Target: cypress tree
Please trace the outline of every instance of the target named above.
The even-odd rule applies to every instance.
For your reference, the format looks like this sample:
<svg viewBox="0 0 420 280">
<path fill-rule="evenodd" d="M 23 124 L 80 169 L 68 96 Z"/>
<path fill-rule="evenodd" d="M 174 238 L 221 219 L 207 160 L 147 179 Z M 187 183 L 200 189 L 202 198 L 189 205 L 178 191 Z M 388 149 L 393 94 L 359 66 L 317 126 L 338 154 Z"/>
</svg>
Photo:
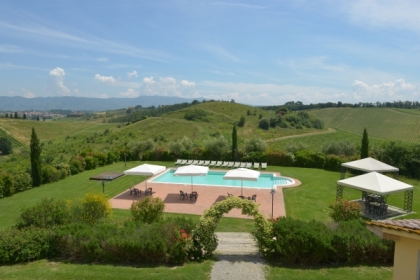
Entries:
<svg viewBox="0 0 420 280">
<path fill-rule="evenodd" d="M 31 167 L 32 181 L 33 187 L 37 187 L 41 185 L 42 172 L 41 169 L 41 159 L 40 157 L 41 153 L 41 149 L 40 142 L 38 138 L 34 128 L 32 128 L 32 132 L 30 142 L 30 149 Z"/>
<path fill-rule="evenodd" d="M 232 137 L 232 159 L 235 160 L 236 160 L 237 144 L 237 132 L 236 125 L 233 126 Z"/>
<path fill-rule="evenodd" d="M 362 141 L 361 154 L 361 159 L 369 157 L 369 142 L 368 135 L 366 129 L 364 129 Z"/>
</svg>

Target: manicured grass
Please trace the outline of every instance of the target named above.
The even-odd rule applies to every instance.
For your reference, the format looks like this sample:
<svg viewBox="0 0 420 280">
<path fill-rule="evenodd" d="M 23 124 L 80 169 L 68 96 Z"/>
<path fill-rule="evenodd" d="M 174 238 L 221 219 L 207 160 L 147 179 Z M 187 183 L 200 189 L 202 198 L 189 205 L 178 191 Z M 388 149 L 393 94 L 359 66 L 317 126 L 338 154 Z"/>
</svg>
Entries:
<svg viewBox="0 0 420 280">
<path fill-rule="evenodd" d="M 118 265 L 88 264 L 79 264 L 56 261 L 39 260 L 34 262 L 23 264 L 0 266 L 0 278 L 3 279 L 90 279 L 153 279 L 157 280 L 170 279 L 210 279 L 211 267 L 214 262 L 209 260 L 201 263 L 190 263 L 183 266 L 163 266 L 137 267 L 133 265 L 128 266 Z"/>
<path fill-rule="evenodd" d="M 284 279 L 293 280 L 299 280 L 303 279 L 308 280 L 349 280 L 347 279 L 356 280 L 363 280 L 367 279 L 372 280 L 392 280 L 393 267 L 358 266 L 352 267 L 331 266 L 327 267 L 293 267 L 271 266 L 267 274 L 266 280 Z"/>
<path fill-rule="evenodd" d="M 330 127 L 340 129 L 355 134 L 362 135 L 364 127 L 366 128 L 370 137 L 396 141 L 396 140 L 413 143 L 418 143 L 420 136 L 420 115 L 404 113 L 396 110 L 384 108 L 327 108 L 329 109 L 316 110 L 310 111 L 323 121 L 326 127 Z"/>
</svg>

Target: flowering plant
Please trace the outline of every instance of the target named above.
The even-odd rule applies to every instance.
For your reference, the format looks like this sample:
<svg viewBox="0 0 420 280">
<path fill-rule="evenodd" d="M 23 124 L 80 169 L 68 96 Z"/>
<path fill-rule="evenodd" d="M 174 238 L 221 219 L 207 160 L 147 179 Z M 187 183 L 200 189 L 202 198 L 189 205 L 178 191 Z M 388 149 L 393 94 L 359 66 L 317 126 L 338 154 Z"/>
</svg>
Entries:
<svg viewBox="0 0 420 280">
<path fill-rule="evenodd" d="M 176 231 L 174 241 L 175 241 L 172 252 L 171 257 L 173 262 L 176 263 L 183 263 L 187 261 L 190 252 L 193 247 L 193 241 L 192 237 L 184 230 L 182 229 Z"/>
</svg>

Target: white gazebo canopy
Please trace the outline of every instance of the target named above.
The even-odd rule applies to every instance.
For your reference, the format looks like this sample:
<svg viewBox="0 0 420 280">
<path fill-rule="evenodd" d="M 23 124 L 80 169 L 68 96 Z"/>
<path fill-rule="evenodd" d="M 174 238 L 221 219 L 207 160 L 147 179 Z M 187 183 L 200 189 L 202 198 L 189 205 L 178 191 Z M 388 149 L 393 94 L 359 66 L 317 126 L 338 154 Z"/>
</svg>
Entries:
<svg viewBox="0 0 420 280">
<path fill-rule="evenodd" d="M 350 162 L 342 163 L 341 166 L 344 167 L 359 170 L 366 172 L 374 172 L 372 171 L 381 172 L 399 172 L 399 169 L 390 165 L 384 163 L 375 159 L 374 159 L 370 157 L 366 158 Z"/>
<path fill-rule="evenodd" d="M 400 192 L 402 191 L 413 190 L 413 186 L 394 179 L 376 172 L 371 172 L 358 176 L 352 177 L 347 179 L 339 180 L 336 184 L 342 186 L 349 187 L 370 193 L 381 195 L 388 195 L 392 193 Z"/>
<path fill-rule="evenodd" d="M 125 171 L 124 170 L 124 174 L 129 175 L 134 175 L 151 176 L 159 173 L 167 169 L 166 168 L 165 166 L 164 166 L 148 164 L 143 164 Z"/>
</svg>

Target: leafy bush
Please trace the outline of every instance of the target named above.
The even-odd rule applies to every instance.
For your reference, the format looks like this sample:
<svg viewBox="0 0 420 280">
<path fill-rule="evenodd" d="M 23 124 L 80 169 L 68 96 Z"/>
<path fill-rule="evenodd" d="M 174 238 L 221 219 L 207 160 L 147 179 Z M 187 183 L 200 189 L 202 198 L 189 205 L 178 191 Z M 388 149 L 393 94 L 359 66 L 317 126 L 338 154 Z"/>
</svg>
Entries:
<svg viewBox="0 0 420 280">
<path fill-rule="evenodd" d="M 240 127 L 244 127 L 245 123 L 245 116 L 241 116 L 239 121 L 238 122 L 237 126 Z"/>
<path fill-rule="evenodd" d="M 208 121 L 208 113 L 205 111 L 201 109 L 194 109 L 186 112 L 184 116 L 185 119 L 191 121 L 200 121 L 198 120 L 204 121 Z"/>
<path fill-rule="evenodd" d="M 267 145 L 265 141 L 259 138 L 254 138 L 245 141 L 245 146 L 244 148 L 246 153 L 259 152 L 265 152 L 267 147 Z"/>
<path fill-rule="evenodd" d="M 131 206 L 131 212 L 134 220 L 149 224 L 159 221 L 163 218 L 163 212 L 165 205 L 163 201 L 159 197 L 154 198 L 149 196 L 137 202 L 133 202 Z"/>
<path fill-rule="evenodd" d="M 336 222 L 343 221 L 356 220 L 361 219 L 361 215 L 360 210 L 361 209 L 360 204 L 354 201 L 350 201 L 341 199 L 332 203 L 329 207 L 331 210 L 329 214 L 330 217 Z"/>
<path fill-rule="evenodd" d="M 386 240 L 380 238 L 369 231 L 361 220 L 351 220 L 349 221 L 345 221 L 339 222 L 336 228 L 332 230 L 332 245 L 334 249 L 334 262 L 350 264 L 364 264 L 368 265 L 379 264 L 392 264 L 394 255 L 394 241 Z"/>
<path fill-rule="evenodd" d="M 324 155 L 320 153 L 316 153 L 306 150 L 300 150 L 295 153 L 295 162 L 296 166 L 302 167 L 313 168 L 323 168 L 324 164 Z"/>
<path fill-rule="evenodd" d="M 284 217 L 279 219 L 274 223 L 273 228 L 275 244 L 272 258 L 279 260 L 283 263 L 292 264 L 316 264 L 328 262 L 329 258 L 333 251 L 333 247 L 331 245 L 331 236 L 330 231 L 323 223 L 313 220 L 308 222 Z"/>
<path fill-rule="evenodd" d="M 266 130 L 270 129 L 269 128 L 269 120 L 266 118 L 261 118 L 259 122 L 259 128 Z"/>
<path fill-rule="evenodd" d="M 289 264 L 299 264 L 308 265 L 338 263 L 367 265 L 378 264 L 383 264 L 387 265 L 393 262 L 394 246 L 393 241 L 383 240 L 370 232 L 360 220 L 342 221 L 328 227 L 320 222 L 314 221 L 303 221 L 290 218 L 278 218 L 273 225 L 273 246 L 270 250 L 270 261 Z"/>
<path fill-rule="evenodd" d="M 70 219 L 70 215 L 68 206 L 65 201 L 51 198 L 44 198 L 37 204 L 35 206 L 24 209 L 21 210 L 21 214 L 17 221 L 16 226 L 19 229 L 31 227 L 44 228 L 49 228 L 61 225 L 68 223 Z"/>
<path fill-rule="evenodd" d="M 1 197 L 8 197 L 13 195 L 15 191 L 14 183 L 14 179 L 12 175 L 5 173 L 7 174 L 2 174 L 2 177 L 0 177 L 0 192 Z"/>
<path fill-rule="evenodd" d="M 96 223 L 100 219 L 108 217 L 112 214 L 112 207 L 108 199 L 104 194 L 100 193 L 89 193 L 85 195 L 85 198 L 79 201 L 73 202 L 70 204 L 72 220 L 78 222 L 83 222 L 92 225 Z"/>
<path fill-rule="evenodd" d="M 55 235 L 51 230 L 39 228 L 32 228 L 30 227 L 23 230 L 11 229 L 4 230 L 0 232 L 0 264 L 4 264 L 33 261 L 33 260 L 51 257 L 55 255 L 54 243 L 55 239 Z"/>
<path fill-rule="evenodd" d="M 70 165 L 71 174 L 75 175 L 79 173 L 84 171 L 86 166 L 86 162 L 84 158 L 81 156 L 77 156 L 79 157 L 74 157 L 70 159 L 69 165 Z"/>
</svg>

